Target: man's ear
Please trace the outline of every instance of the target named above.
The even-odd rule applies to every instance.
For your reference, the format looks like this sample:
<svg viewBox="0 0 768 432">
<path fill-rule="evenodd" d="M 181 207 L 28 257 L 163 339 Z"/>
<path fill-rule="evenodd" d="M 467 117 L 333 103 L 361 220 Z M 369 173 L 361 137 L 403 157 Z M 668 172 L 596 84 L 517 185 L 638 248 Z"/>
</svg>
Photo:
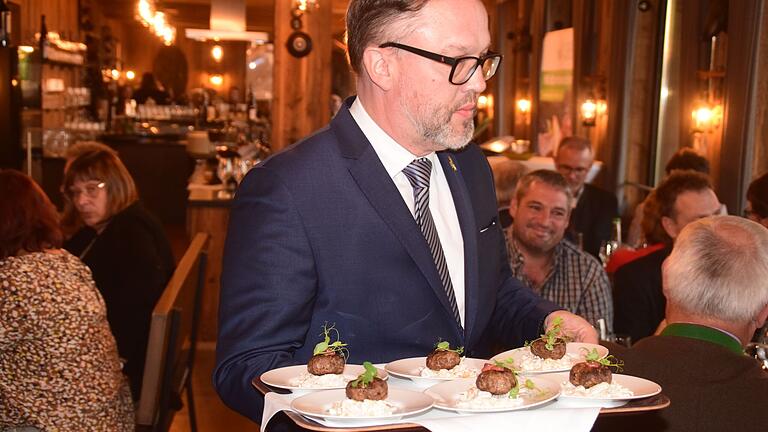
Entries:
<svg viewBox="0 0 768 432">
<path fill-rule="evenodd" d="M 757 328 L 759 328 L 763 326 L 768 318 L 768 305 L 767 303 L 759 313 L 756 320 L 755 324 Z"/>
<path fill-rule="evenodd" d="M 509 206 L 508 211 L 511 217 L 514 218 L 515 214 L 516 214 L 517 210 L 518 203 L 516 198 L 513 198 L 510 202 Z"/>
<path fill-rule="evenodd" d="M 388 52 L 386 48 L 370 47 L 365 49 L 363 56 L 363 66 L 371 81 L 377 86 L 386 91 L 391 89 L 393 85 L 393 78 L 396 71 L 396 63 L 392 54 Z"/>
<path fill-rule="evenodd" d="M 662 226 L 667 234 L 673 239 L 675 239 L 679 233 L 677 225 L 675 221 L 671 218 L 666 216 L 662 216 L 661 221 Z"/>
</svg>

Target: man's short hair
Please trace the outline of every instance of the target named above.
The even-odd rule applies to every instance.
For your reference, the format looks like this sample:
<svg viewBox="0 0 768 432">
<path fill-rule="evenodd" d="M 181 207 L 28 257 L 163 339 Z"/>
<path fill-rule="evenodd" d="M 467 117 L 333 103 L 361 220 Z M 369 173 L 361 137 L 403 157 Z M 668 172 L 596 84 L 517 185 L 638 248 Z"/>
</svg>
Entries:
<svg viewBox="0 0 768 432">
<path fill-rule="evenodd" d="M 675 219 L 675 203 L 680 194 L 690 191 L 697 192 L 711 189 L 709 178 L 703 173 L 687 170 L 685 171 L 675 171 L 660 184 L 650 195 L 645 206 L 643 218 L 649 220 L 642 226 L 647 237 L 650 232 L 650 237 L 663 243 L 672 244 L 672 240 L 663 227 L 661 221 L 664 216 Z"/>
<path fill-rule="evenodd" d="M 397 22 L 417 16 L 420 10 L 427 4 L 429 0 L 351 0 L 348 7 L 346 17 L 346 36 L 348 60 L 352 68 L 357 74 L 361 74 L 363 54 L 366 48 L 371 45 L 378 45 L 387 41 L 389 34 L 395 31 L 392 27 Z M 397 36 L 403 37 L 404 33 Z"/>
<path fill-rule="evenodd" d="M 738 323 L 747 323 L 753 321 L 768 302 L 768 229 L 748 219 L 732 216 L 712 216 L 688 224 L 681 232 L 664 268 L 665 292 L 669 301 L 689 313 L 704 317 L 713 317 L 723 321 Z"/>
<path fill-rule="evenodd" d="M 709 161 L 694 150 L 686 147 L 680 149 L 670 158 L 665 167 L 665 171 L 667 175 L 671 174 L 674 170 L 691 170 L 706 174 L 710 174 L 710 168 Z"/>
<path fill-rule="evenodd" d="M 493 165 L 493 174 L 496 194 L 498 207 L 504 207 L 509 205 L 515 191 L 518 181 L 525 175 L 527 168 L 522 163 L 512 160 L 504 160 L 504 161 Z"/>
<path fill-rule="evenodd" d="M 750 182 L 747 192 L 747 198 L 751 203 L 752 207 L 752 211 L 756 213 L 761 218 L 768 218 L 768 173 L 767 173 Z"/>
<path fill-rule="evenodd" d="M 562 139 L 559 144 L 557 149 L 558 153 L 564 148 L 569 148 L 580 151 L 588 150 L 592 153 L 592 148 L 589 140 L 585 138 L 576 136 L 570 136 Z"/>
<path fill-rule="evenodd" d="M 527 194 L 530 187 L 533 182 L 540 182 L 564 193 L 567 199 L 567 210 L 570 211 L 573 199 L 573 196 L 566 180 L 560 173 L 554 171 L 539 169 L 531 172 L 523 176 L 518 182 L 515 193 L 516 200 L 519 202 Z"/>
</svg>

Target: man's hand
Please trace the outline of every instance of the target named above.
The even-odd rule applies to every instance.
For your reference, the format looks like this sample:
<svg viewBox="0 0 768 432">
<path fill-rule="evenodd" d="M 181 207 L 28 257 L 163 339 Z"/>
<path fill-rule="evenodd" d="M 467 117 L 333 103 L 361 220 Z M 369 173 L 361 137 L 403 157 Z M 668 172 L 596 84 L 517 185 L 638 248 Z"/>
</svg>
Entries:
<svg viewBox="0 0 768 432">
<path fill-rule="evenodd" d="M 587 321 L 583 318 L 579 316 L 564 310 L 558 310 L 548 315 L 545 320 L 545 326 L 548 330 L 553 324 L 555 318 L 562 318 L 562 323 L 561 327 L 563 333 L 577 342 L 581 342 L 598 344 L 598 335 L 596 329 Z"/>
</svg>

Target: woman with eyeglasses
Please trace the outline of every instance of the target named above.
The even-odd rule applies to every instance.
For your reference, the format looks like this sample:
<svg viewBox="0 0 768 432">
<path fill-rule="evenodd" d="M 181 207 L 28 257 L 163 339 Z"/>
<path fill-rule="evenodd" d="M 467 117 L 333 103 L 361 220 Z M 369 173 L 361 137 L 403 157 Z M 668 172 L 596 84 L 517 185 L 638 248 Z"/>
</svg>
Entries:
<svg viewBox="0 0 768 432">
<path fill-rule="evenodd" d="M 94 150 L 85 152 L 73 159 L 64 176 L 63 190 L 65 197 L 63 224 L 66 231 L 75 233 L 65 242 L 64 247 L 82 260 L 92 271 L 94 280 L 106 303 L 109 322 L 118 344 L 119 353 L 126 361 L 124 369 L 129 378 L 134 399 L 139 399 L 152 310 L 174 270 L 174 260 L 169 242 L 160 223 L 140 205 L 134 181 L 117 155 L 112 151 Z"/>
<path fill-rule="evenodd" d="M 129 385 L 123 373 L 115 341 L 109 326 L 105 304 L 86 266 L 74 256 L 61 249 L 62 237 L 56 209 L 42 190 L 27 176 L 14 170 L 0 170 L 0 247 L 0 429 L 31 431 L 134 431 L 134 414 Z"/>
</svg>

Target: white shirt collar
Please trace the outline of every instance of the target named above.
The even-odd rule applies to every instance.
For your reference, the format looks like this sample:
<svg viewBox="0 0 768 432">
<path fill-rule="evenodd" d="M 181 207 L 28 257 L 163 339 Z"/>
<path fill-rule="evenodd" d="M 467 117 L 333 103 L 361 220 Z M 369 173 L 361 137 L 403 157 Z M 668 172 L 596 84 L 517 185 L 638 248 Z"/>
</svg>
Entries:
<svg viewBox="0 0 768 432">
<path fill-rule="evenodd" d="M 406 166 L 419 157 L 411 153 L 399 144 L 382 129 L 370 116 L 365 109 L 358 96 L 354 101 L 349 110 L 350 113 L 357 124 L 368 139 L 385 168 L 391 178 L 400 173 Z M 435 153 L 432 152 L 422 157 L 430 159 L 434 168 L 439 161 Z"/>
</svg>

